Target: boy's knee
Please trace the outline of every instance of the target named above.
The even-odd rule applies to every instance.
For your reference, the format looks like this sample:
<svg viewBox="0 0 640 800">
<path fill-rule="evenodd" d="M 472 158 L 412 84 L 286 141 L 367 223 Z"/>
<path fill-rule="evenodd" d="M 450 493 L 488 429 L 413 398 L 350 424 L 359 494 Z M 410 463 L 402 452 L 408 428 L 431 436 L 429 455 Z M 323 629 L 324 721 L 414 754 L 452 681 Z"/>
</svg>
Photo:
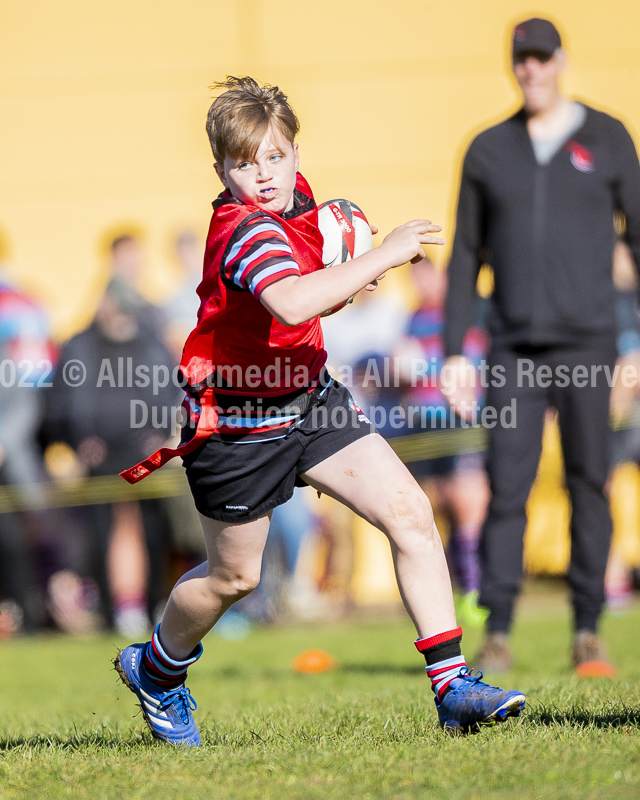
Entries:
<svg viewBox="0 0 640 800">
<path fill-rule="evenodd" d="M 240 598 L 248 595 L 256 588 L 260 580 L 260 575 L 253 577 L 242 577 L 235 580 L 233 585 L 235 593 L 235 597 Z"/>
<path fill-rule="evenodd" d="M 260 574 L 245 573 L 229 573 L 212 576 L 212 588 L 215 594 L 224 598 L 235 601 L 250 594 L 257 586 L 260 580 Z"/>
<path fill-rule="evenodd" d="M 388 524 L 390 533 L 403 538 L 410 537 L 414 539 L 430 539 L 437 535 L 432 508 L 428 499 L 419 487 L 406 492 L 400 492 L 394 501 L 389 505 Z"/>
<path fill-rule="evenodd" d="M 440 539 L 435 525 L 435 521 L 432 509 L 429 502 L 425 497 L 426 503 L 417 504 L 415 511 L 410 522 L 410 526 L 417 536 L 421 538 L 431 539 L 435 538 Z"/>
</svg>

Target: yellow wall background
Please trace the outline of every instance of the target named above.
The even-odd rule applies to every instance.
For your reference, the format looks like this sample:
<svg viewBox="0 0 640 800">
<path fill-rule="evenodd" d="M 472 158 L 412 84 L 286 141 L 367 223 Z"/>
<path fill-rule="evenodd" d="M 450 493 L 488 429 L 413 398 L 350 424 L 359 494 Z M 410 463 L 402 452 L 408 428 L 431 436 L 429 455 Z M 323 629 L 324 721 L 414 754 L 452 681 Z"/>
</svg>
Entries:
<svg viewBox="0 0 640 800">
<path fill-rule="evenodd" d="M 9 275 L 46 304 L 57 339 L 67 338 L 89 321 L 105 279 L 103 244 L 108 234 L 132 225 L 144 232 L 146 249 L 145 289 L 150 299 L 163 300 L 179 278 L 170 247 L 174 234 L 185 227 L 206 234 L 212 200 L 219 190 L 204 129 L 212 82 L 230 74 L 247 74 L 284 87 L 303 122 L 300 138 L 302 168 L 320 200 L 344 195 L 361 205 L 383 234 L 411 217 L 426 216 L 443 223 L 450 242 L 461 156 L 473 135 L 517 108 L 518 96 L 509 72 L 510 32 L 515 22 L 535 14 L 552 17 L 560 29 L 570 61 L 564 85 L 568 93 L 623 118 L 634 136 L 640 131 L 640 4 L 635 0 L 612 0 L 605 9 L 576 0 L 530 3 L 517 0 L 402 0 L 352 0 L 348 3 L 313 3 L 306 0 L 63 0 L 0 0 L 0 121 L 0 232 L 8 244 Z M 532 517 L 527 536 L 527 563 L 535 571 L 562 571 L 566 563 L 568 506 L 562 489 L 561 461 L 551 437 L 531 503 Z M 389 561 L 386 545 L 371 532 L 360 531 L 367 554 Z M 379 602 L 381 593 L 395 593 L 389 564 L 388 579 L 359 592 Z M 396 272 L 384 288 L 407 289 L 407 282 Z M 637 510 L 624 516 L 636 536 Z M 618 532 L 622 523 L 613 509 Z M 446 251 L 434 255 L 444 262 Z"/>
<path fill-rule="evenodd" d="M 407 0 L 395 4 L 380 0 L 353 0 L 349 3 L 314 3 L 298 0 L 152 0 L 22 0 L 18 3 L 1 0 L 0 95 L 0 228 L 8 238 L 11 273 L 47 304 L 58 339 L 70 335 L 89 319 L 105 274 L 99 247 L 106 231 L 134 223 L 145 232 L 148 255 L 145 286 L 151 299 L 166 297 L 177 277 L 169 246 L 173 233 L 187 225 L 204 235 L 217 188 L 204 127 L 211 83 L 227 74 L 247 74 L 284 86 L 301 118 L 301 164 L 319 199 L 345 195 L 359 203 L 384 232 L 411 217 L 427 215 L 446 224 L 449 238 L 461 154 L 474 133 L 514 109 L 518 98 L 508 72 L 509 31 L 515 21 L 534 14 L 551 15 L 562 31 L 570 59 L 566 91 L 625 119 L 634 134 L 640 130 L 640 4 L 635 0 L 613 0 L 603 9 L 576 0 L 530 3 L 513 0 Z"/>
</svg>

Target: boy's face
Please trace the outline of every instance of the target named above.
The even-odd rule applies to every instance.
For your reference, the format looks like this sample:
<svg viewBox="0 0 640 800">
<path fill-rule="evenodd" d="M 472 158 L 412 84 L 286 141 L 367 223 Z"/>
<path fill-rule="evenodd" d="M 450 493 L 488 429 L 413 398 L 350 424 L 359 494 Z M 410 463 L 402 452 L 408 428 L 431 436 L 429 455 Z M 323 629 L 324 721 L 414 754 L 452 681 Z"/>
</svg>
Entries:
<svg viewBox="0 0 640 800">
<path fill-rule="evenodd" d="M 298 143 L 291 144 L 276 128 L 269 128 L 252 160 L 243 160 L 226 157 L 223 165 L 215 164 L 216 171 L 223 184 L 241 202 L 264 208 L 272 213 L 280 214 L 291 209 L 293 205 L 293 195 L 298 167 Z"/>
</svg>

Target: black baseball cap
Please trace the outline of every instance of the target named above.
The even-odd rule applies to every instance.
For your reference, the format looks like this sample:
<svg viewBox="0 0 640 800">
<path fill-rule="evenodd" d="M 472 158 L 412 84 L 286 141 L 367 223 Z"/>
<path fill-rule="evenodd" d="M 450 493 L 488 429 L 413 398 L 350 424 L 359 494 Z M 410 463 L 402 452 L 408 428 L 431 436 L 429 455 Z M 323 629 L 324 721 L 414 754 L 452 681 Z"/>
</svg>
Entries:
<svg viewBox="0 0 640 800">
<path fill-rule="evenodd" d="M 553 23 L 548 20 L 540 18 L 532 18 L 520 23 L 514 28 L 512 53 L 514 57 L 523 52 L 539 52 L 551 55 L 562 46 L 560 35 Z"/>
</svg>

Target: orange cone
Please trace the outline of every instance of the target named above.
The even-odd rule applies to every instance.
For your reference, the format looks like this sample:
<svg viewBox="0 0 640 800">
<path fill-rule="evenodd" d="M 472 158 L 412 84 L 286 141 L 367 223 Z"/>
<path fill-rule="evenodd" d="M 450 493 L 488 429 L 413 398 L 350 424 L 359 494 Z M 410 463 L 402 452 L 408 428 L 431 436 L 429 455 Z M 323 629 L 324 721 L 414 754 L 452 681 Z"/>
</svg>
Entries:
<svg viewBox="0 0 640 800">
<path fill-rule="evenodd" d="M 306 674 L 313 674 L 328 671 L 337 667 L 337 662 L 331 655 L 324 651 L 319 649 L 312 649 L 299 653 L 294 659 L 292 665 L 295 671 Z"/>
<path fill-rule="evenodd" d="M 607 661 L 595 661 L 585 661 L 578 665 L 575 670 L 576 675 L 581 678 L 613 678 L 617 672 L 616 667 Z"/>
</svg>

